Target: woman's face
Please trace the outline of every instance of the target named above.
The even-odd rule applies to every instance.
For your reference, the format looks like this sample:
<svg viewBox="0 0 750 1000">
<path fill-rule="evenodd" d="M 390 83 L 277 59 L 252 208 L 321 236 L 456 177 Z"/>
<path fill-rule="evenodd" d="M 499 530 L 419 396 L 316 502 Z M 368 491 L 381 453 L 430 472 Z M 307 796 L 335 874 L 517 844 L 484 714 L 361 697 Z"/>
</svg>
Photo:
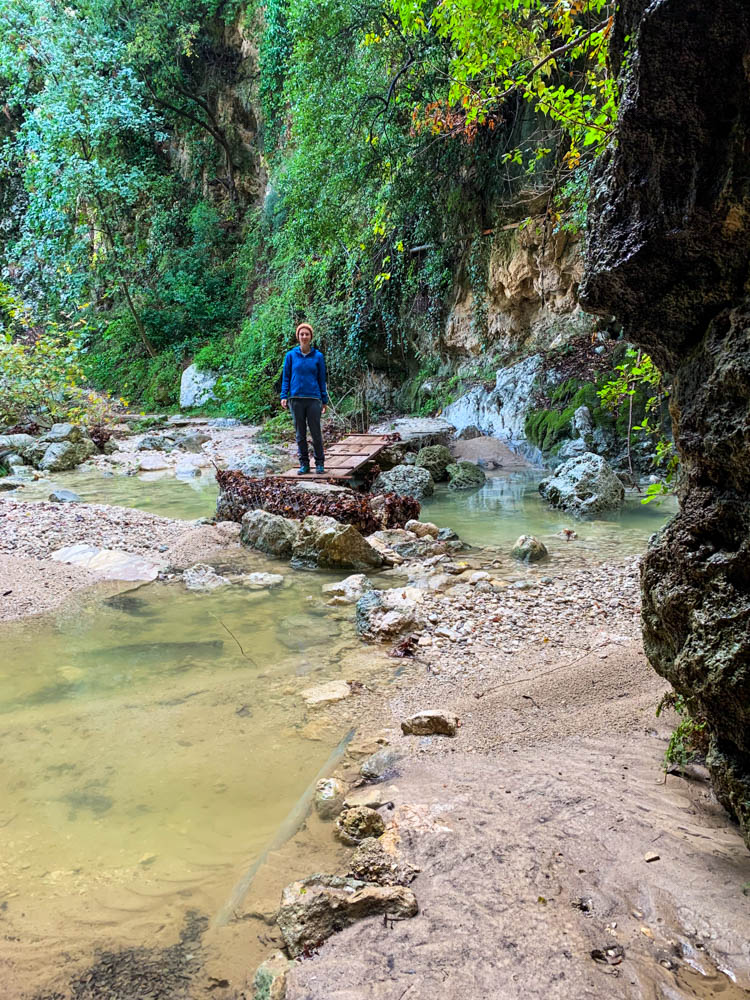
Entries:
<svg viewBox="0 0 750 1000">
<path fill-rule="evenodd" d="M 312 332 L 307 328 L 302 328 L 298 333 L 298 339 L 301 349 L 306 353 L 310 348 L 312 337 Z"/>
</svg>

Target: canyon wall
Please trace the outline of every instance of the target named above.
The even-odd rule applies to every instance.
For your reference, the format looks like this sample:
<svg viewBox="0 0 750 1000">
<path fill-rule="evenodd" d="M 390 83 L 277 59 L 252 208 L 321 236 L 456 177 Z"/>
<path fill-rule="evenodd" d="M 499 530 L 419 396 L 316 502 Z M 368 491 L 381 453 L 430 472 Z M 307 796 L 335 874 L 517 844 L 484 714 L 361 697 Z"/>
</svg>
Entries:
<svg viewBox="0 0 750 1000">
<path fill-rule="evenodd" d="M 623 0 L 615 20 L 612 57 L 620 76 L 622 99 L 616 142 L 597 172 L 591 211 L 587 269 L 580 300 L 592 313 L 615 313 L 628 339 L 648 351 L 662 369 L 674 375 L 671 411 L 682 468 L 679 488 L 680 512 L 649 547 L 642 569 L 644 643 L 651 663 L 686 698 L 693 713 L 706 718 L 710 737 L 709 765 L 719 799 L 737 819 L 750 846 L 750 284 L 750 10 L 745 0 Z"/>
</svg>

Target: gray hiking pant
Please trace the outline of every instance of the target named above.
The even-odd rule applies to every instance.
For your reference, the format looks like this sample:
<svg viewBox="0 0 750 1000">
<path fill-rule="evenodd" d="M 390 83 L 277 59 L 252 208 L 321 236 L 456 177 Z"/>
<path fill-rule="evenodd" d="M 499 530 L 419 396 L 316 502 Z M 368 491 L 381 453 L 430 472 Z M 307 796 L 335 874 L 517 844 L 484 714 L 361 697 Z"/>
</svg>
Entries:
<svg viewBox="0 0 750 1000">
<path fill-rule="evenodd" d="M 321 419 L 322 401 L 316 398 L 302 397 L 293 397 L 289 400 L 294 422 L 299 459 L 301 465 L 309 465 L 309 455 L 307 433 L 308 428 L 312 439 L 316 465 L 324 465 L 324 451 L 321 427 Z"/>
</svg>

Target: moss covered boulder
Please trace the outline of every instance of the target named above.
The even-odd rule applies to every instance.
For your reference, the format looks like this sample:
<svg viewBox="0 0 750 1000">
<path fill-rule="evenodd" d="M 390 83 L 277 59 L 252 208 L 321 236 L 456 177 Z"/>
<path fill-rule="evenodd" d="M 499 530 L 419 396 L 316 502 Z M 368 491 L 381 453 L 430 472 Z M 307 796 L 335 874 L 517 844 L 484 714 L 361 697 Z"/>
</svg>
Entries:
<svg viewBox="0 0 750 1000">
<path fill-rule="evenodd" d="M 471 489 L 478 488 L 484 485 L 486 478 L 485 474 L 481 467 L 473 463 L 464 461 L 448 465 L 447 472 L 450 480 L 449 485 L 449 489 Z"/>
<path fill-rule="evenodd" d="M 416 458 L 416 466 L 427 469 L 435 482 L 446 480 L 448 477 L 446 472 L 448 465 L 452 464 L 453 459 L 448 448 L 443 445 L 431 445 L 420 450 Z"/>
</svg>

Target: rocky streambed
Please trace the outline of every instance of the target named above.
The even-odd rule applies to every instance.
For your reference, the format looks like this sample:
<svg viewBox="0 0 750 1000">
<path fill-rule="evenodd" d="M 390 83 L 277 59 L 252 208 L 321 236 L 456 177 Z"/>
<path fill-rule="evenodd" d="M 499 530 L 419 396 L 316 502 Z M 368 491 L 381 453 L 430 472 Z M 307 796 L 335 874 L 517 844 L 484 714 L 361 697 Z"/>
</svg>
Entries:
<svg viewBox="0 0 750 1000">
<path fill-rule="evenodd" d="M 584 523 L 543 535 L 548 557 L 533 563 L 511 558 L 511 545 L 468 546 L 448 528 L 423 519 L 361 539 L 348 565 L 337 528 L 317 522 L 270 534 L 289 543 L 279 557 L 252 547 L 267 536 L 256 513 L 246 523 L 195 524 L 102 505 L 31 503 L 7 496 L 0 501 L 0 566 L 16 573 L 4 608 L 29 614 L 29 588 L 63 600 L 73 587 L 109 587 L 103 636 L 116 636 L 130 670 L 128 694 L 105 694 L 102 654 L 98 682 L 83 660 L 49 663 L 58 674 L 52 706 L 68 737 L 53 737 L 46 764 L 59 766 L 59 747 L 90 747 L 92 725 L 104 737 L 94 762 L 72 765 L 70 788 L 57 791 L 51 771 L 43 794 L 64 797 L 63 827 L 88 815 L 103 830 L 124 804 L 168 807 L 158 844 L 132 813 L 121 841 L 126 853 L 114 879 L 94 857 L 82 867 L 71 848 L 52 872 L 37 871 L 38 815 L 20 791 L 17 811 L 4 818 L 22 850 L 5 902 L 7 980 L 13 996 L 126 996 L 343 998 L 444 995 L 577 997 L 708 996 L 714 986 L 731 998 L 750 985 L 746 926 L 748 861 L 737 832 L 713 797 L 700 766 L 665 779 L 662 759 L 672 720 L 653 711 L 666 686 L 649 668 L 641 650 L 637 559 L 591 545 Z M 84 541 L 153 562 L 159 578 L 139 592 L 47 557 L 60 547 Z M 165 782 L 133 794 L 123 786 L 122 767 L 141 769 L 127 747 L 127 733 L 155 751 Z M 85 602 L 54 625 L 69 650 L 98 605 Z M 244 833 L 232 825 L 232 801 L 244 777 L 258 812 L 239 807 Z M 17 730 L 57 732 L 39 700 Z M 179 797 L 206 804 L 208 824 L 201 833 Z M 91 708 L 63 699 L 101 685 Z M 53 974 L 41 959 L 42 940 L 48 954 L 67 954 Z M 265 790 L 250 791 L 259 768 L 272 780 Z M 205 797 L 200 776 L 208 756 L 214 759 Z M 330 565 L 335 556 L 340 567 L 309 571 L 289 563 Z M 281 745 L 293 733 L 295 751 L 285 758 Z M 12 715 L 6 715 L 6 740 L 15 740 Z M 172 824 L 185 844 L 174 852 Z M 57 899 L 67 901 L 65 933 Z M 111 922 L 122 906 L 132 915 Z M 356 561 L 373 550 L 370 566 Z"/>
</svg>

